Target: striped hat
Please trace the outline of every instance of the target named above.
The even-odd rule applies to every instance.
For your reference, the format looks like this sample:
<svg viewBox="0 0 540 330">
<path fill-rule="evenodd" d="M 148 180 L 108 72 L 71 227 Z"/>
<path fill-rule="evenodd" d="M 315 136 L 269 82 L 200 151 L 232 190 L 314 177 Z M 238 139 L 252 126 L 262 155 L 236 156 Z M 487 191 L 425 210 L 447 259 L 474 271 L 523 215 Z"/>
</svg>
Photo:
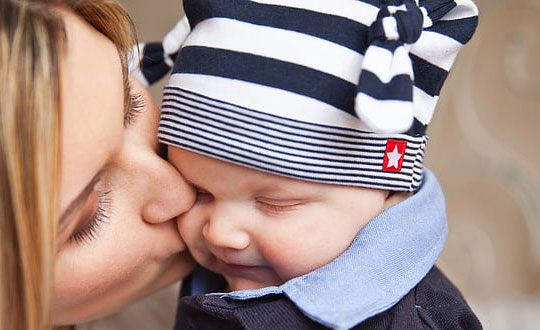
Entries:
<svg viewBox="0 0 540 330">
<path fill-rule="evenodd" d="M 471 38 L 477 25 L 477 8 L 470 0 L 185 0 L 184 7 L 191 31 L 183 43 L 175 62 L 172 75 L 164 92 L 159 132 L 161 142 L 198 153 L 263 171 L 304 180 L 334 184 L 414 192 L 421 184 L 427 125 L 432 117 L 442 85 L 460 48 Z"/>
<path fill-rule="evenodd" d="M 128 60 L 128 70 L 143 86 L 148 87 L 152 85 L 168 74 L 174 65 L 174 61 L 177 56 L 182 43 L 190 32 L 190 27 L 186 17 L 183 17 L 164 38 L 162 42 L 144 42 L 140 43 L 134 47 Z"/>
</svg>

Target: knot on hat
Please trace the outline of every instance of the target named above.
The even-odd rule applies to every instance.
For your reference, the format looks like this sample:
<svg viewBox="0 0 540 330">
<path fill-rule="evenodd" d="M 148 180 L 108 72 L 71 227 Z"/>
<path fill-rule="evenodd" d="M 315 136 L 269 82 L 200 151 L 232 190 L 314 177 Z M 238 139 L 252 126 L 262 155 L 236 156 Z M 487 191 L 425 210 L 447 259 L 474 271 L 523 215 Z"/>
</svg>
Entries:
<svg viewBox="0 0 540 330">
<path fill-rule="evenodd" d="M 134 46 L 128 63 L 129 71 L 143 86 L 147 87 L 158 81 L 168 73 L 174 65 L 174 62 L 180 48 L 190 31 L 190 25 L 185 15 L 164 38 L 162 42 L 156 42 L 142 43 Z"/>
<path fill-rule="evenodd" d="M 418 40 L 423 29 L 424 14 L 413 0 L 407 0 L 399 6 L 391 5 L 385 5 L 379 10 L 376 21 L 371 26 L 368 33 L 368 40 L 370 44 L 377 40 L 396 40 L 402 43 L 412 44 Z"/>
<path fill-rule="evenodd" d="M 381 7 L 375 20 L 370 27 L 368 34 L 369 45 L 364 56 L 357 91 L 355 103 L 355 109 L 357 116 L 375 133 L 403 133 L 411 128 L 414 118 L 413 100 L 414 78 L 413 67 L 409 52 L 410 47 L 419 40 L 424 28 L 429 28 L 457 5 L 453 0 L 423 0 L 419 6 L 420 0 L 401 0 Z"/>
</svg>

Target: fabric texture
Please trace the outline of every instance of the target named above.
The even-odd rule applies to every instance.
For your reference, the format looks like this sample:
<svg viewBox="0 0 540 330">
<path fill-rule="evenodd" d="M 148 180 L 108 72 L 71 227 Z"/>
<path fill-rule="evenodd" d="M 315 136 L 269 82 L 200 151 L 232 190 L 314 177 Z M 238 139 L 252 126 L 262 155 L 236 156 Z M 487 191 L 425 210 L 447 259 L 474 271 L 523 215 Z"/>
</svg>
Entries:
<svg viewBox="0 0 540 330">
<path fill-rule="evenodd" d="M 227 329 L 264 330 L 293 330 L 324 329 L 328 328 L 305 317 L 297 307 L 283 295 L 275 295 L 241 301 L 233 300 L 214 295 L 197 295 L 181 298 L 177 316 L 177 322 L 174 329 L 179 330 Z M 482 326 L 456 287 L 442 274 L 438 268 L 434 266 L 419 283 L 396 304 L 390 308 L 378 314 L 351 328 L 357 330 L 481 330 Z"/>
<path fill-rule="evenodd" d="M 143 86 L 148 87 L 167 75 L 171 70 L 181 45 L 191 29 L 190 28 L 186 17 L 184 16 L 164 38 L 162 42 L 146 42 L 140 43 L 133 48 L 128 63 L 128 70 Z"/>
<path fill-rule="evenodd" d="M 264 171 L 299 179 L 334 184 L 414 192 L 419 187 L 422 177 L 424 149 L 427 141 L 426 128 L 433 114 L 442 85 L 460 48 L 472 37 L 477 24 L 477 8 L 471 0 L 425 0 L 421 1 L 345 0 L 286 1 L 282 0 L 185 0 L 184 6 L 191 31 L 184 40 L 164 95 L 159 137 L 161 142 L 223 160 Z"/>
</svg>

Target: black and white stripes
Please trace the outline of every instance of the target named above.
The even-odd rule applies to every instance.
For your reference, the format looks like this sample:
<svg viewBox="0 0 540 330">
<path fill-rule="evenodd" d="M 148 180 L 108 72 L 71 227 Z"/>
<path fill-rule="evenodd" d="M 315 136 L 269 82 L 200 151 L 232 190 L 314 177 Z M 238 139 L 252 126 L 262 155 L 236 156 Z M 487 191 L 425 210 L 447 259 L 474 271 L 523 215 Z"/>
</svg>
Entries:
<svg viewBox="0 0 540 330">
<path fill-rule="evenodd" d="M 410 127 L 416 112 L 420 112 L 416 118 L 425 124 L 430 120 L 440 91 L 440 87 L 444 81 L 459 49 L 472 35 L 476 26 L 477 10 L 472 2 L 448 0 L 404 0 L 393 6 L 390 2 L 381 7 L 375 21 L 371 25 L 368 32 L 369 44 L 363 60 L 355 106 L 356 114 L 375 132 L 404 132 Z M 431 77 L 430 83 L 422 83 L 422 77 Z M 434 29 L 430 29 L 440 20 L 444 21 Z M 443 26 L 455 28 L 447 33 Z M 415 104 L 421 103 L 420 110 L 415 110 Z M 443 19 L 447 14 L 454 17 Z M 423 68 L 418 67 L 418 63 L 422 64 Z M 431 101 L 429 108 L 426 101 Z"/>
<path fill-rule="evenodd" d="M 423 153 L 426 140 L 425 130 L 432 117 L 442 85 L 460 48 L 470 39 L 477 25 L 477 9 L 472 0 L 231 0 L 184 0 L 184 8 L 192 30 L 184 42 L 175 63 L 165 96 L 159 134 L 163 142 L 222 159 L 278 174 L 314 181 L 397 190 L 416 190 L 421 179 Z M 402 158 L 389 160 L 399 154 L 389 152 L 389 141 L 406 141 L 406 151 Z"/>
<path fill-rule="evenodd" d="M 166 87 L 159 130 L 159 137 L 161 142 L 216 158 L 257 169 L 299 179 L 326 183 L 394 190 L 414 190 L 419 186 L 421 179 L 423 155 L 426 137 L 413 137 L 402 134 L 383 136 L 348 128 L 312 124 L 240 107 L 175 87 Z M 382 172 L 381 167 L 384 161 L 388 139 L 406 141 L 407 147 L 405 151 L 402 168 L 400 172 Z"/>
<path fill-rule="evenodd" d="M 128 70 L 143 86 L 148 87 L 169 73 L 174 65 L 174 61 L 183 42 L 190 31 L 189 24 L 186 17 L 183 17 L 165 37 L 162 42 L 141 43 L 133 48 L 128 65 Z"/>
</svg>

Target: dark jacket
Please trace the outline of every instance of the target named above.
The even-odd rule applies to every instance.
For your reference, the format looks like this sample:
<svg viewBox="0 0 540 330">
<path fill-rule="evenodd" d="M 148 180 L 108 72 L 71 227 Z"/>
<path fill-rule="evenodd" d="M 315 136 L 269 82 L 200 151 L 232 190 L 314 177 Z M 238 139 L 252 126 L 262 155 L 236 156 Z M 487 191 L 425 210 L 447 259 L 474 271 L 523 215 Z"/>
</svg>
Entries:
<svg viewBox="0 0 540 330">
<path fill-rule="evenodd" d="M 178 309 L 175 330 L 245 329 L 250 330 L 285 329 L 289 330 L 312 329 L 329 329 L 306 317 L 296 306 L 283 295 L 276 295 L 244 301 L 224 299 L 217 295 L 197 295 L 182 297 Z M 459 291 L 441 272 L 437 267 L 433 267 L 420 283 L 415 287 L 393 307 L 364 321 L 353 328 L 357 330 L 380 330 L 437 329 L 452 330 L 457 329 L 470 330 L 483 329 L 480 323 Z"/>
</svg>

